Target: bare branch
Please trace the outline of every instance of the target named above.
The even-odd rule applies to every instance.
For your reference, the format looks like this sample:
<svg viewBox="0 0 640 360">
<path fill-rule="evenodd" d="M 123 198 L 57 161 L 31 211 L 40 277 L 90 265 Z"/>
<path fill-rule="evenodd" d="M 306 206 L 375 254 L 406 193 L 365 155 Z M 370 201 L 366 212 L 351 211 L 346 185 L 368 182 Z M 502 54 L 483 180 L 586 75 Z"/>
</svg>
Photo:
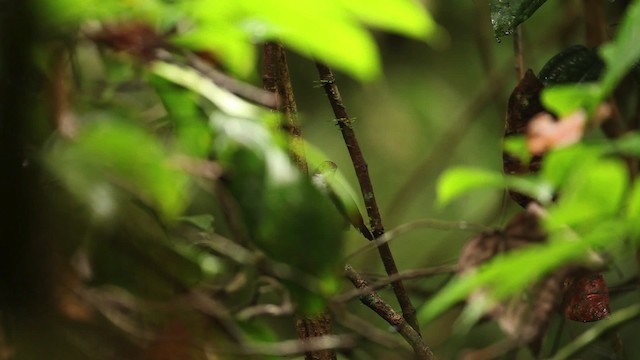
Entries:
<svg viewBox="0 0 640 360">
<path fill-rule="evenodd" d="M 395 328 L 398 332 L 411 346 L 414 350 L 414 352 L 418 359 L 436 359 L 430 348 L 425 344 L 423 339 L 419 333 L 399 314 L 378 295 L 373 291 L 365 295 L 360 296 L 361 302 L 375 312 L 382 318 Z M 345 266 L 345 276 L 359 289 L 368 287 L 367 283 L 350 265 Z"/>
<path fill-rule="evenodd" d="M 397 273 L 375 282 L 363 288 L 356 288 L 337 296 L 331 300 L 334 303 L 343 303 L 351 300 L 357 297 L 365 295 L 371 292 L 386 286 L 395 281 L 403 279 L 411 279 L 428 277 L 441 274 L 453 273 L 457 271 L 457 265 L 443 265 L 431 268 L 410 270 Z"/>
<path fill-rule="evenodd" d="M 381 237 L 384 233 L 384 229 L 368 170 L 368 166 L 361 150 L 350 119 L 337 86 L 334 74 L 330 68 L 323 64 L 316 62 L 322 85 L 328 98 L 339 126 L 353 164 L 360 187 L 374 237 Z M 416 317 L 416 311 L 401 281 L 399 280 L 392 283 L 394 293 L 402 310 L 403 315 L 409 324 L 419 333 L 419 329 Z M 396 274 L 398 270 L 390 248 L 387 244 L 382 244 L 378 249 L 383 264 L 388 275 Z"/>
</svg>

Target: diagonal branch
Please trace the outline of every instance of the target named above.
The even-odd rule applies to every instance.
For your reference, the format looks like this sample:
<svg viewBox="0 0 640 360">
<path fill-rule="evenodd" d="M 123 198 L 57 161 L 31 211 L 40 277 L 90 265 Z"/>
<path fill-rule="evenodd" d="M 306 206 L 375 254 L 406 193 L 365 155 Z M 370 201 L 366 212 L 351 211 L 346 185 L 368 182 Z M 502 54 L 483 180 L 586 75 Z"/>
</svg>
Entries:
<svg viewBox="0 0 640 360">
<path fill-rule="evenodd" d="M 429 360 L 436 359 L 430 348 L 425 344 L 423 339 L 417 331 L 399 314 L 381 298 L 377 293 L 371 291 L 366 294 L 360 296 L 361 302 L 375 312 L 396 329 L 401 336 L 411 345 L 417 358 Z M 359 289 L 370 288 L 367 283 L 349 264 L 345 268 L 345 276 Z"/>
<path fill-rule="evenodd" d="M 372 183 L 368 171 L 368 167 L 352 126 L 352 122 L 347 113 L 333 74 L 329 67 L 320 63 L 316 63 L 322 85 L 327 95 L 341 131 L 355 170 L 371 225 L 374 238 L 384 235 L 384 229 L 375 196 Z M 419 329 L 416 317 L 416 311 L 412 304 L 401 280 L 397 280 L 392 283 L 393 290 L 407 322 L 419 333 Z M 382 244 L 377 248 L 388 276 L 399 272 L 388 244 Z"/>
</svg>

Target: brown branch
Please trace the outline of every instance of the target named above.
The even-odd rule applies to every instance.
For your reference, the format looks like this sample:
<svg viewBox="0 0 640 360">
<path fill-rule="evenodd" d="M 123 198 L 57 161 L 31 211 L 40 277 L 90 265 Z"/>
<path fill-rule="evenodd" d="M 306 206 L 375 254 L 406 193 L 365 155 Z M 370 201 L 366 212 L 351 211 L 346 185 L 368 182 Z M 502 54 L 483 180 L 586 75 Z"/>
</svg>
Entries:
<svg viewBox="0 0 640 360">
<path fill-rule="evenodd" d="M 305 157 L 304 142 L 300 125 L 298 119 L 297 107 L 292 87 L 284 48 L 281 44 L 274 42 L 269 42 L 264 45 L 263 72 L 263 85 L 266 90 L 275 93 L 278 109 L 282 114 L 281 128 L 289 134 L 289 149 L 290 155 L 302 173 L 308 174 L 308 165 Z M 330 315 L 326 313 L 321 313 L 313 317 L 299 317 L 296 321 L 296 329 L 299 337 L 305 343 L 315 338 L 328 336 L 332 334 L 332 324 Z M 315 349 L 304 350 L 306 360 L 336 360 L 337 356 L 334 347 Z"/>
<path fill-rule="evenodd" d="M 358 288 L 350 290 L 333 298 L 332 303 L 343 303 L 360 296 L 365 295 L 371 292 L 384 287 L 395 281 L 405 279 L 411 279 L 428 277 L 441 274 L 453 273 L 457 271 L 457 265 L 442 265 L 431 268 L 410 270 L 397 273 L 375 282 L 363 288 Z"/>
<path fill-rule="evenodd" d="M 524 77 L 525 70 L 524 63 L 523 51 L 522 36 L 522 25 L 519 25 L 514 29 L 513 38 L 514 61 L 515 61 L 514 67 L 516 74 L 516 78 L 518 82 Z"/>
<path fill-rule="evenodd" d="M 224 73 L 207 64 L 207 63 L 196 56 L 192 55 L 187 57 L 189 66 L 198 71 L 217 85 L 240 97 L 252 102 L 274 110 L 278 108 L 276 98 L 272 91 L 266 91 L 251 84 L 243 82 Z"/>
<path fill-rule="evenodd" d="M 361 150 L 350 119 L 338 89 L 334 75 L 329 67 L 320 63 L 316 63 L 322 85 L 327 95 L 351 158 L 360 187 L 374 237 L 380 237 L 385 233 L 381 217 L 375 197 L 373 186 L 368 171 L 368 166 Z M 409 324 L 419 333 L 419 329 L 416 317 L 416 311 L 411 302 L 402 282 L 399 280 L 392 283 L 394 293 L 402 310 L 403 315 Z M 390 248 L 386 243 L 377 248 L 388 276 L 396 274 L 398 270 Z"/>
<path fill-rule="evenodd" d="M 378 295 L 372 291 L 367 294 L 360 296 L 361 302 L 375 312 L 396 329 L 401 336 L 409 343 L 414 350 L 415 355 L 419 359 L 436 359 L 430 348 L 425 343 L 423 339 L 417 331 L 399 314 Z M 358 289 L 367 288 L 369 284 L 348 264 L 345 268 L 345 275 Z"/>
<path fill-rule="evenodd" d="M 599 46 L 607 40 L 603 3 L 599 0 L 583 0 L 583 15 L 585 19 L 586 32 L 585 36 L 586 38 L 586 45 L 591 48 Z"/>
<path fill-rule="evenodd" d="M 297 107 L 292 87 L 284 48 L 281 44 L 273 42 L 269 42 L 264 45 L 263 74 L 263 85 L 266 90 L 276 94 L 278 109 L 283 115 L 282 127 L 290 136 L 289 140 L 290 154 L 300 170 L 307 175 L 308 167 L 305 157 L 303 135 L 298 119 Z"/>
</svg>

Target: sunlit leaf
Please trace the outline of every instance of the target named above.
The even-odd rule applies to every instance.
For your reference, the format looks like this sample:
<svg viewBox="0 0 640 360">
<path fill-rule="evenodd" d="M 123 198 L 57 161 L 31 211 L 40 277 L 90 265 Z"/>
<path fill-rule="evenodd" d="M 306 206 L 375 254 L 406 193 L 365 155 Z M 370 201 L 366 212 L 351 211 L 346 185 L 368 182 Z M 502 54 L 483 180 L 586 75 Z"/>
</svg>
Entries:
<svg viewBox="0 0 640 360">
<path fill-rule="evenodd" d="M 534 14 L 539 7 L 547 1 L 545 0 L 490 0 L 491 21 L 496 38 L 512 34 L 516 27 Z"/>
<path fill-rule="evenodd" d="M 531 177 L 508 176 L 498 172 L 475 168 L 458 167 L 449 169 L 442 174 L 438 183 L 436 190 L 439 204 L 443 206 L 463 194 L 474 189 L 485 188 L 502 189 L 507 187 L 514 190 L 530 196 L 544 203 L 550 202 L 552 195 L 552 190 L 547 183 L 539 181 Z"/>
<path fill-rule="evenodd" d="M 210 80 L 204 77 L 195 70 L 163 62 L 155 62 L 151 67 L 151 71 L 156 75 L 188 89 L 196 93 L 201 95 L 213 103 L 226 113 L 233 116 L 248 118 L 258 118 L 261 111 L 261 109 L 226 90 L 219 87 Z"/>
<path fill-rule="evenodd" d="M 640 238 L 640 180 L 636 180 L 629 195 L 627 204 L 626 215 L 630 223 L 632 233 L 636 238 Z"/>
<path fill-rule="evenodd" d="M 584 168 L 588 167 L 600 157 L 601 153 L 598 147 L 592 146 L 586 146 L 582 144 L 576 144 L 576 145 L 551 151 L 546 155 L 542 166 L 541 175 L 544 179 L 550 182 L 553 186 L 557 187 L 566 182 L 566 179 L 572 174 Z"/>
<path fill-rule="evenodd" d="M 572 173 L 567 177 L 559 191 L 561 195 L 557 203 L 550 208 L 547 224 L 552 227 L 590 222 L 613 215 L 620 209 L 623 197 L 626 192 L 628 178 L 625 165 L 620 160 L 611 160 L 603 159 Z"/>
<path fill-rule="evenodd" d="M 421 39 L 428 39 L 433 37 L 437 29 L 437 25 L 430 15 L 418 2 L 411 0 L 400 0 L 391 2 L 382 0 L 358 0 L 354 1 L 344 0 L 340 0 L 339 3 L 346 8 L 356 17 L 368 24 L 387 30 L 396 32 Z"/>
<path fill-rule="evenodd" d="M 567 116 L 579 109 L 585 109 L 588 111 L 593 111 L 599 102 L 602 100 L 603 94 L 602 88 L 597 84 L 579 84 L 575 85 L 561 85 L 552 87 L 544 90 L 541 97 L 542 101 L 546 108 L 561 117 Z"/>
</svg>

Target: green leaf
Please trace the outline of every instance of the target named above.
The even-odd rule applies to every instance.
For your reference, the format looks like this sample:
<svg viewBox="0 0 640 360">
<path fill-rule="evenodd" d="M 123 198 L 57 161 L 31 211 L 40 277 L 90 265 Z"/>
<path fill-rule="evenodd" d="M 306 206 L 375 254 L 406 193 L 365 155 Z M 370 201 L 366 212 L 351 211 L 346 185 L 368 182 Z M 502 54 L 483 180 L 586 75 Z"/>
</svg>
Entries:
<svg viewBox="0 0 640 360">
<path fill-rule="evenodd" d="M 640 158 L 640 133 L 635 131 L 626 134 L 620 138 L 617 139 L 612 142 L 612 149 L 614 152 L 634 156 Z"/>
<path fill-rule="evenodd" d="M 444 206 L 461 195 L 473 189 L 486 188 L 503 189 L 507 187 L 516 191 L 521 192 L 534 198 L 543 203 L 548 203 L 551 199 L 553 195 L 553 190 L 546 182 L 540 181 L 532 177 L 510 176 L 505 175 L 499 172 L 475 168 L 459 167 L 446 170 L 439 179 L 436 191 L 439 205 Z"/>
<path fill-rule="evenodd" d="M 506 184 L 503 174 L 493 171 L 475 168 L 469 168 L 460 167 L 448 169 L 444 172 L 439 179 L 436 192 L 437 194 L 437 201 L 440 206 L 444 206 L 456 198 L 473 189 L 489 187 L 490 188 L 504 188 Z"/>
<path fill-rule="evenodd" d="M 298 279 L 309 276 L 314 280 L 303 284 L 293 278 L 282 279 L 302 312 L 315 313 L 324 306 L 324 298 L 336 290 L 336 281 L 341 271 L 342 235 L 342 218 L 328 199 L 313 185 L 308 177 L 302 175 L 289 158 L 282 145 L 281 136 L 267 129 L 264 123 L 214 114 L 211 124 L 215 129 L 214 154 L 226 171 L 225 184 L 238 206 L 248 233 L 254 243 L 271 259 L 292 266 Z"/>
<path fill-rule="evenodd" d="M 613 41 L 601 47 L 600 53 L 605 62 L 605 70 L 599 84 L 559 86 L 545 89 L 542 94 L 543 104 L 550 110 L 562 117 L 582 108 L 591 113 L 596 109 L 597 105 L 607 97 L 626 73 L 635 65 L 640 57 L 640 1 L 635 1 L 627 10 L 617 35 Z"/>
<path fill-rule="evenodd" d="M 175 166 L 170 156 L 153 136 L 132 125 L 116 121 L 101 121 L 83 128 L 74 142 L 56 144 L 49 156 L 48 162 L 56 174 L 65 182 L 69 189 L 93 205 L 94 210 L 102 209 L 106 212 L 101 215 L 108 215 L 111 211 L 107 205 L 111 190 L 109 183 L 125 188 L 137 194 L 143 199 L 158 207 L 167 217 L 176 217 L 188 203 L 188 193 L 189 177 Z"/>
<path fill-rule="evenodd" d="M 577 85 L 561 85 L 552 87 L 543 90 L 541 97 L 542 102 L 546 108 L 561 117 L 567 116 L 579 109 L 583 108 L 590 112 L 592 112 L 602 99 L 604 95 L 603 89 L 597 84 L 579 84 Z"/>
<path fill-rule="evenodd" d="M 219 109 L 232 116 L 248 118 L 259 118 L 262 111 L 262 109 L 219 87 L 210 80 L 204 77 L 195 70 L 163 62 L 154 62 L 150 67 L 153 74 L 186 88 L 204 97 L 216 105 Z"/>
<path fill-rule="evenodd" d="M 539 73 L 539 79 L 547 86 L 551 86 L 566 83 L 574 83 L 596 81 L 600 76 L 604 69 L 604 64 L 595 51 L 582 45 L 575 45 L 569 47 L 552 57 L 543 67 Z"/>
<path fill-rule="evenodd" d="M 546 155 L 542 166 L 541 177 L 547 181 L 555 187 L 561 186 L 573 173 L 583 171 L 582 169 L 589 167 L 600 158 L 602 152 L 598 146 L 587 146 L 583 144 L 577 144 L 565 148 L 555 149 L 551 151 Z"/>
<path fill-rule="evenodd" d="M 606 63 L 606 71 L 601 82 L 603 90 L 606 94 L 610 93 L 616 85 L 622 78 L 637 62 L 640 57 L 640 1 L 634 1 L 626 10 L 624 18 L 621 23 L 617 34 L 615 40 L 602 46 L 600 50 L 600 54 Z"/>
<path fill-rule="evenodd" d="M 356 17 L 367 24 L 391 31 L 421 39 L 432 39 L 438 29 L 435 22 L 429 13 L 425 11 L 424 7 L 417 2 L 412 0 L 399 0 L 391 2 L 383 0 L 339 0 L 338 3 L 345 8 Z"/>
<path fill-rule="evenodd" d="M 591 247 L 612 248 L 625 239 L 625 226 L 619 221 L 609 221 L 596 224 L 586 236 L 577 239 L 574 233 L 572 237 L 566 237 L 565 231 L 557 231 L 550 235 L 551 239 L 547 244 L 531 246 L 495 257 L 472 272 L 460 275 L 434 296 L 418 313 L 418 320 L 422 323 L 429 323 L 451 307 L 468 297 L 472 292 L 480 289 L 484 291 L 483 295 L 487 297 L 485 305 L 487 306 L 519 292 L 555 269 L 569 262 L 582 261 L 587 262 Z"/>
<path fill-rule="evenodd" d="M 550 208 L 547 220 L 547 224 L 551 229 L 563 226 L 582 224 L 600 220 L 608 217 L 617 213 L 621 206 L 628 182 L 626 167 L 620 160 L 601 159 L 568 175 L 559 191 L 561 195 L 557 203 Z"/>
<path fill-rule="evenodd" d="M 525 137 L 521 135 L 515 136 L 509 136 L 504 138 L 503 147 L 504 151 L 520 159 L 525 164 L 529 162 L 531 158 L 531 155 L 528 149 Z"/>
<path fill-rule="evenodd" d="M 498 38 L 503 36 L 512 34 L 516 27 L 530 17 L 540 6 L 546 2 L 546 0 L 491 0 L 490 3 L 491 21 L 494 31 L 494 35 Z"/>
<path fill-rule="evenodd" d="M 640 239 L 640 180 L 635 180 L 628 199 L 627 207 L 626 212 L 626 216 L 628 220 L 631 227 L 631 231 L 633 235 L 636 239 Z"/>
</svg>

